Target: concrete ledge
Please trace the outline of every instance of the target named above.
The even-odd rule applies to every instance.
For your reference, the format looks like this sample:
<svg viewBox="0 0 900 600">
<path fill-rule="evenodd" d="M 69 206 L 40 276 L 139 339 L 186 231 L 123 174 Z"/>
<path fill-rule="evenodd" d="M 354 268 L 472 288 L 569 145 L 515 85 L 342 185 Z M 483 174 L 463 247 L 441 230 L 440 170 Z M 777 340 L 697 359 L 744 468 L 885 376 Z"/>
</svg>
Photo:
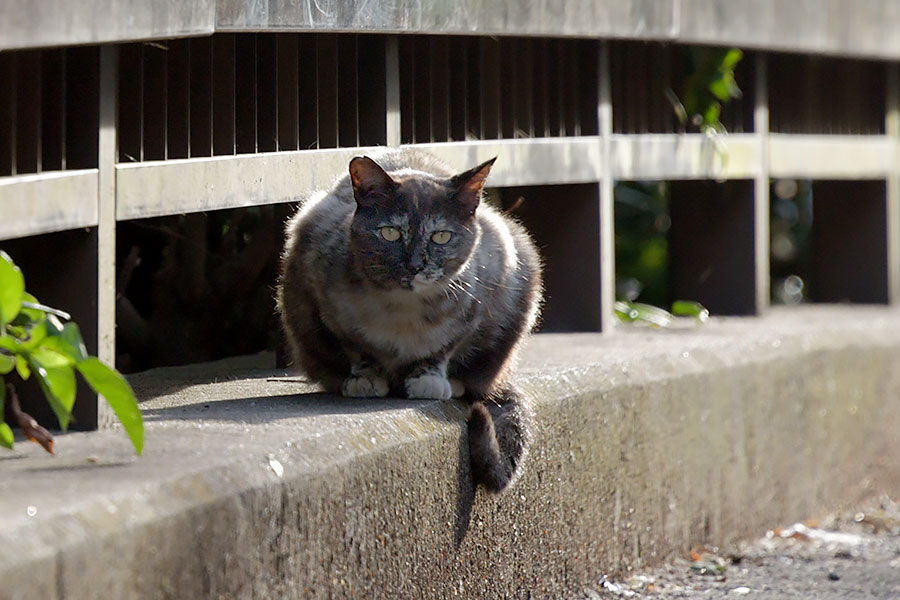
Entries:
<svg viewBox="0 0 900 600">
<path fill-rule="evenodd" d="M 35 445 L 19 442 L 15 452 L 0 455 L 0 595 L 5 598 L 560 598 L 573 597 L 602 576 L 658 561 L 697 542 L 726 543 L 744 535 L 882 490 L 900 490 L 897 454 L 900 419 L 900 311 L 874 307 L 804 307 L 750 319 L 717 319 L 703 327 L 666 331 L 624 328 L 611 335 L 542 335 L 529 343 L 520 382 L 536 398 L 539 427 L 526 475 L 514 489 L 497 497 L 471 491 L 463 408 L 454 402 L 354 401 L 312 394 L 306 384 L 267 380 L 267 356 L 153 372 L 133 378 L 148 420 L 145 457 L 135 459 L 121 431 L 69 434 L 58 439 L 58 458 L 46 456 Z"/>
</svg>

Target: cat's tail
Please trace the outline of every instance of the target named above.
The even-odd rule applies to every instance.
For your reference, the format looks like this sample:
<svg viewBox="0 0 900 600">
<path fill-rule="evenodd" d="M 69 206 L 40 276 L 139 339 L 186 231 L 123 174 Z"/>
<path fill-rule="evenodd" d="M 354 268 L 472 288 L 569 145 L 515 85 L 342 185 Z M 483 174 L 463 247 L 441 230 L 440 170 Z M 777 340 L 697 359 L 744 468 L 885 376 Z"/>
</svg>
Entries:
<svg viewBox="0 0 900 600">
<path fill-rule="evenodd" d="M 515 388 L 509 386 L 486 398 L 473 400 L 468 417 L 468 434 L 473 475 L 476 484 L 483 484 L 488 491 L 498 493 L 514 484 L 522 473 L 532 435 L 533 412 L 527 398 Z"/>
</svg>

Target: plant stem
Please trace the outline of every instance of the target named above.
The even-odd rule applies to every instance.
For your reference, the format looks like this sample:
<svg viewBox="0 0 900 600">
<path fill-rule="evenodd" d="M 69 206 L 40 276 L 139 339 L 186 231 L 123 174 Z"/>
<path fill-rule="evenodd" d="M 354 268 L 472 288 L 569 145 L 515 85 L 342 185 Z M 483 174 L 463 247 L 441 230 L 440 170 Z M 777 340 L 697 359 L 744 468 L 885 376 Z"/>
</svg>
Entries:
<svg viewBox="0 0 900 600">
<path fill-rule="evenodd" d="M 10 382 L 7 387 L 9 402 L 9 411 L 16 420 L 20 428 L 27 439 L 37 443 L 43 447 L 49 454 L 54 454 L 53 447 L 53 438 L 52 434 L 38 423 L 33 417 L 22 411 L 15 387 Z"/>
</svg>

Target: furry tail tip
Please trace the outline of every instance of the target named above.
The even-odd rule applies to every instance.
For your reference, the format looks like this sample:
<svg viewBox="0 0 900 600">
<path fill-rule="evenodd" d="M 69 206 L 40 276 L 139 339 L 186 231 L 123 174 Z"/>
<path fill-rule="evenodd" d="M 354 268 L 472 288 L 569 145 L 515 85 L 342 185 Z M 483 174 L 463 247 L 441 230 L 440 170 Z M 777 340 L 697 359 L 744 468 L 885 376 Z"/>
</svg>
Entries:
<svg viewBox="0 0 900 600">
<path fill-rule="evenodd" d="M 514 484 L 522 472 L 531 436 L 531 411 L 519 394 L 508 390 L 495 400 L 476 401 L 471 404 L 468 420 L 468 432 L 472 470 L 475 482 L 482 485 L 490 492 L 499 493 Z"/>
</svg>

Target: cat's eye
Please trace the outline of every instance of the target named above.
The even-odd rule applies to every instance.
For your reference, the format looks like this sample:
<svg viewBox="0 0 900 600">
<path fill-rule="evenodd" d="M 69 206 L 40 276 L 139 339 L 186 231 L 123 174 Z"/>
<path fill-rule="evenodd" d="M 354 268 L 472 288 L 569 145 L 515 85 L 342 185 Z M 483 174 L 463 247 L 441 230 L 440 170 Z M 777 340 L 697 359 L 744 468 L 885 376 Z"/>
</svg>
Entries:
<svg viewBox="0 0 900 600">
<path fill-rule="evenodd" d="M 443 245 L 449 242 L 452 237 L 452 233 L 448 231 L 439 231 L 434 233 L 431 237 L 433 242 L 439 245 Z"/>
<path fill-rule="evenodd" d="M 396 227 L 388 226 L 384 226 L 379 229 L 381 237 L 387 241 L 392 242 L 396 241 L 400 239 L 401 235 L 400 231 Z"/>
</svg>

